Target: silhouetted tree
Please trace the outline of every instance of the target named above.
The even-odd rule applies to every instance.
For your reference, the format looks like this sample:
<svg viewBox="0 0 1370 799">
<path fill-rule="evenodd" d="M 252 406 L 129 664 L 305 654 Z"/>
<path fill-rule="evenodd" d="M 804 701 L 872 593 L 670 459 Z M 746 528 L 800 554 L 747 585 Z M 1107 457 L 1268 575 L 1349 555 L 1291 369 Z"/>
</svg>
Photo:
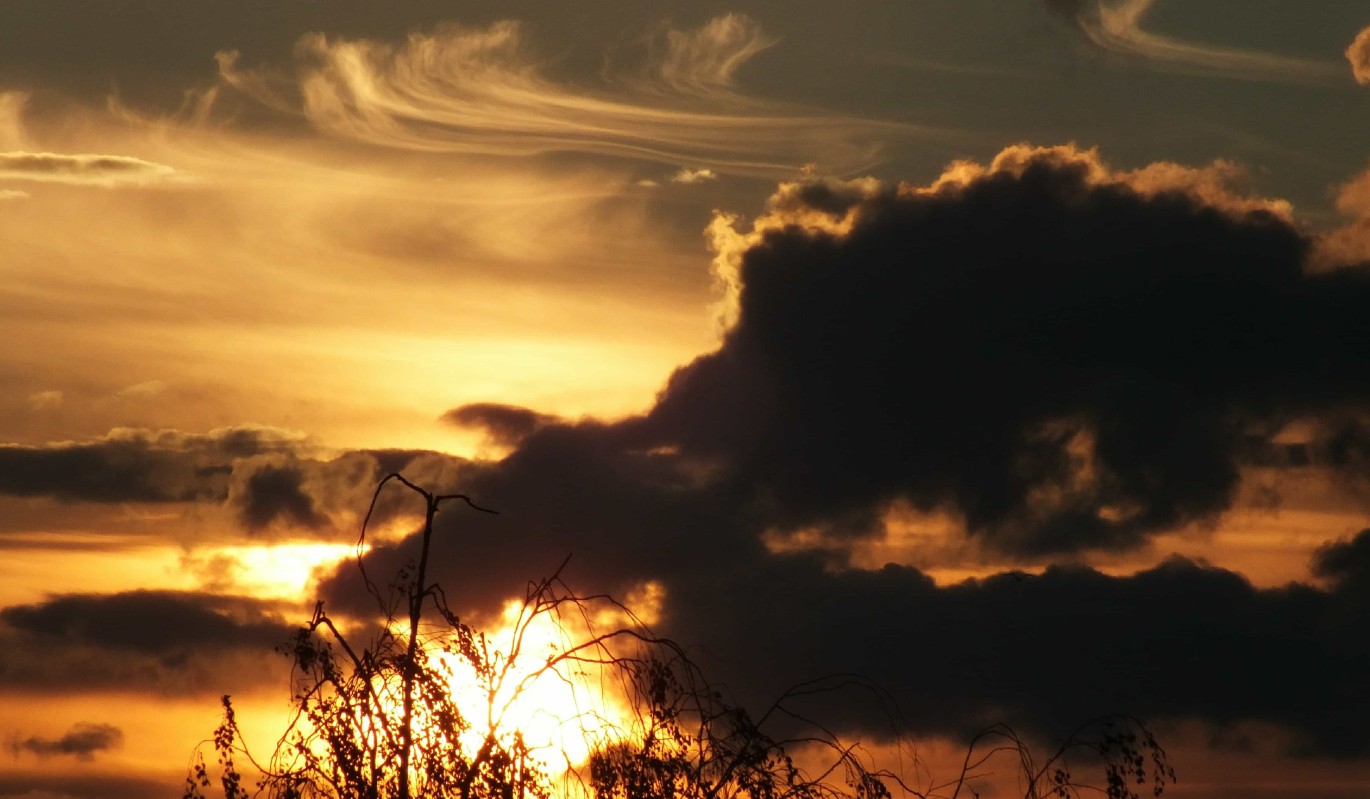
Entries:
<svg viewBox="0 0 1370 799">
<path fill-rule="evenodd" d="M 358 647 L 320 603 L 284 651 L 293 663 L 292 719 L 269 759 L 254 759 L 243 740 L 230 697 L 223 696 L 224 717 L 208 744 L 216 754 L 219 785 L 225 798 L 323 799 L 548 799 L 555 793 L 606 799 L 890 799 L 894 792 L 923 799 L 971 794 L 993 760 L 1012 758 L 1024 799 L 1079 797 L 1085 789 L 1113 799 L 1138 799 L 1141 786 L 1158 796 L 1175 777 L 1163 750 L 1141 721 L 1123 716 L 1101 719 L 1081 727 L 1040 762 L 1012 728 L 996 724 L 972 740 L 959 774 L 951 782 L 926 784 L 868 764 L 864 751 L 793 711 L 792 700 L 831 687 L 825 680 L 793 687 L 756 718 L 714 689 L 680 645 L 655 636 L 625 607 L 607 596 L 578 596 L 556 575 L 530 585 L 509 640 L 502 650 L 451 611 L 441 585 L 426 582 L 434 519 L 442 504 L 455 501 L 488 513 L 464 495 L 431 493 L 395 473 L 378 484 L 358 542 L 358 567 L 384 621 Z M 588 752 L 583 761 L 553 767 L 544 753 L 535 752 L 508 715 L 529 687 L 547 676 L 583 686 L 626 708 L 626 719 L 609 719 L 592 702 L 561 723 L 578 724 Z M 383 591 L 367 575 L 359 555 L 381 491 L 394 480 L 425 499 L 425 518 L 419 554 Z M 187 777 L 184 799 L 203 799 L 215 781 L 198 746 Z M 532 625 L 549 621 L 570 633 L 543 653 L 527 653 Z M 1077 781 L 1070 767 L 1075 759 L 1103 772 L 1103 784 Z M 238 759 L 247 758 L 257 773 L 257 790 L 249 794 Z M 604 633 L 595 629 L 605 612 L 624 623 Z M 482 698 L 475 711 L 458 699 L 474 692 Z M 804 733 L 772 737 L 776 726 Z"/>
</svg>

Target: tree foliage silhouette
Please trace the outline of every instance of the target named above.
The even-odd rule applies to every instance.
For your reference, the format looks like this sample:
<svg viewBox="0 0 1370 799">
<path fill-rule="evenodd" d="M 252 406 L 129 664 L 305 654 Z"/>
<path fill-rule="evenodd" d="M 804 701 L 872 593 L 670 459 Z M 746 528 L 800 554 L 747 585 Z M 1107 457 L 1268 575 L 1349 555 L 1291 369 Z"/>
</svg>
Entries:
<svg viewBox="0 0 1370 799">
<path fill-rule="evenodd" d="M 896 794 L 926 799 L 978 796 L 975 786 L 989 774 L 990 765 L 1008 758 L 1025 799 L 1102 793 L 1108 799 L 1139 799 L 1140 788 L 1158 797 L 1175 776 L 1164 751 L 1141 721 L 1123 716 L 1100 719 L 1080 727 L 1040 761 L 1012 728 L 997 724 L 974 736 L 957 777 L 941 783 L 914 773 L 875 768 L 860 745 L 850 743 L 794 710 L 795 700 L 851 682 L 851 678 L 823 679 L 792 687 L 755 718 L 715 689 L 682 646 L 654 635 L 630 610 L 607 595 L 578 596 L 556 575 L 530 584 L 503 649 L 452 612 L 440 584 L 426 582 L 434 519 L 443 503 L 454 502 L 488 513 L 464 494 L 434 494 L 393 472 L 378 483 L 358 541 L 358 566 L 383 622 L 346 633 L 321 603 L 283 651 L 293 662 L 292 718 L 269 758 L 259 762 L 247 748 L 229 695 L 222 698 L 224 717 L 211 739 L 194 750 L 183 799 L 204 799 L 216 781 L 226 799 L 419 799 L 550 799 L 557 796 L 608 799 L 892 799 Z M 366 573 L 361 556 L 369 523 L 385 487 L 393 481 L 424 498 L 425 518 L 418 555 L 382 591 Z M 556 720 L 584 737 L 585 758 L 578 760 L 531 746 L 510 713 L 533 685 L 548 677 L 596 694 L 571 717 Z M 548 623 L 570 632 L 542 652 L 527 652 L 535 625 Z M 1070 765 L 1083 760 L 1103 781 L 1077 781 Z M 257 789 L 249 793 L 239 762 L 245 758 L 256 773 Z M 627 708 L 622 718 L 608 718 L 599 700 Z M 217 781 L 204 757 L 206 745 L 217 756 Z M 597 631 L 597 619 L 622 621 L 607 631 Z M 474 709 L 458 695 L 481 697 Z"/>
</svg>

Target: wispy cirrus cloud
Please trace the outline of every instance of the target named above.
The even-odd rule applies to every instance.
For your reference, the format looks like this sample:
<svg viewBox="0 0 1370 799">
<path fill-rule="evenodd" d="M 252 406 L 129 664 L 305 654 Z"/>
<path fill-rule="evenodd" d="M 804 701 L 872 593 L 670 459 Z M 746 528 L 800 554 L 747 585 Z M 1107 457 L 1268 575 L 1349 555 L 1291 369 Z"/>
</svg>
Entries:
<svg viewBox="0 0 1370 799">
<path fill-rule="evenodd" d="M 741 14 L 726 14 L 713 19 L 697 29 L 686 31 L 669 29 L 664 33 L 665 50 L 650 62 L 647 71 L 648 76 L 662 86 L 681 92 L 708 95 L 732 89 L 736 71 L 754 56 L 776 44 L 778 40 L 767 35 L 756 20 Z"/>
<path fill-rule="evenodd" d="M 1106 50 L 1117 53 L 1144 57 L 1150 60 L 1200 72 L 1256 80 L 1301 83 L 1321 82 L 1335 80 L 1341 72 L 1334 64 L 1249 49 L 1228 47 L 1178 39 L 1150 32 L 1141 27 L 1143 19 L 1156 0 L 1045 0 L 1049 7 L 1070 19 L 1089 41 Z"/>
<path fill-rule="evenodd" d="M 223 83 L 276 110 L 297 109 L 318 129 L 344 139 L 408 150 L 514 156 L 570 152 L 676 164 L 706 162 L 734 172 L 760 174 L 791 172 L 815 160 L 831 173 L 858 170 L 876 161 L 882 139 L 934 133 L 916 126 L 840 115 L 752 98 L 733 90 L 738 68 L 774 43 L 750 17 L 728 14 L 691 31 L 668 30 L 638 78 L 610 81 L 595 90 L 550 78 L 534 57 L 519 22 L 503 21 L 481 29 L 444 24 L 426 33 L 412 33 L 401 44 L 307 34 L 295 48 L 300 64 L 295 74 L 240 68 L 236 52 L 218 55 Z"/>
</svg>

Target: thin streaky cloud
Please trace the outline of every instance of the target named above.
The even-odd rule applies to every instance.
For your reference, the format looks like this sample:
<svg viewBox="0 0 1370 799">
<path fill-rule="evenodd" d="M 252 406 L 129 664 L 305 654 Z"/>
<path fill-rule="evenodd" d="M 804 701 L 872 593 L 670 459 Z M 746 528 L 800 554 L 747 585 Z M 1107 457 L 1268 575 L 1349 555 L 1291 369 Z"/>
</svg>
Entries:
<svg viewBox="0 0 1370 799">
<path fill-rule="evenodd" d="M 129 156 L 92 154 L 64 154 L 45 152 L 16 152 L 0 153 L 0 179 L 60 183 L 109 187 L 117 185 L 137 184 L 166 179 L 177 174 L 171 167 Z"/>
<path fill-rule="evenodd" d="M 1140 56 L 1153 61 L 1207 73 L 1255 80 L 1298 83 L 1332 82 L 1340 76 L 1341 70 L 1330 63 L 1241 48 L 1234 48 L 1183 40 L 1153 33 L 1143 29 L 1142 22 L 1156 0 L 1047 0 L 1049 7 L 1067 15 L 1091 42 L 1110 52 Z"/>
<path fill-rule="evenodd" d="M 233 53 L 219 56 L 222 81 L 271 109 L 287 108 L 295 95 L 303 116 L 317 129 L 343 139 L 414 151 L 510 156 L 571 152 L 665 163 L 710 163 L 718 170 L 757 175 L 790 174 L 821 156 L 824 170 L 841 173 L 864 170 L 877 161 L 883 141 L 946 135 L 932 128 L 845 116 L 746 97 L 731 90 L 737 68 L 771 44 L 753 21 L 728 15 L 691 32 L 669 31 L 666 50 L 646 72 L 653 80 L 636 80 L 595 91 L 550 79 L 528 52 L 520 23 L 505 20 L 482 30 L 446 24 L 426 33 L 412 33 L 401 44 L 307 34 L 295 48 L 303 66 L 288 85 L 278 72 L 240 69 Z"/>
</svg>

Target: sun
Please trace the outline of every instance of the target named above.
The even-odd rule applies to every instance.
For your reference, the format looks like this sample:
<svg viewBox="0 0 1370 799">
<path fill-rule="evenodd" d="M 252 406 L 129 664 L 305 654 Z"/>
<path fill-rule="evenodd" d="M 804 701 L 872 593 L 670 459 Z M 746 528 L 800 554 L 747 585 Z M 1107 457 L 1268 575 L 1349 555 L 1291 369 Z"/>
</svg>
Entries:
<svg viewBox="0 0 1370 799">
<path fill-rule="evenodd" d="M 452 699 L 474 723 L 462 747 L 477 747 L 487 731 L 518 732 L 550 775 L 585 764 L 594 750 L 614 741 L 632 724 L 634 716 L 621 671 L 611 666 L 618 653 L 613 636 L 600 631 L 643 622 L 643 615 L 633 614 L 620 606 L 590 610 L 578 602 L 551 607 L 510 599 L 500 611 L 499 620 L 479 638 L 482 654 L 493 670 L 483 676 L 469 659 L 442 651 L 430 652 L 451 674 Z M 663 593 L 658 584 L 648 584 L 633 594 L 643 614 L 654 619 Z M 563 613 L 572 606 L 576 613 Z"/>
<path fill-rule="evenodd" d="M 466 751 L 474 751 L 488 732 L 519 734 L 549 776 L 585 765 L 594 751 L 620 739 L 632 726 L 635 716 L 625 675 L 614 663 L 625 651 L 614 632 L 658 619 L 664 592 L 659 583 L 646 583 L 628 597 L 636 613 L 623 604 L 592 607 L 577 601 L 552 603 L 524 600 L 507 600 L 494 624 L 479 637 L 480 656 L 490 668 L 484 675 L 472 660 L 438 649 L 429 652 L 448 672 L 453 700 L 473 725 L 460 745 Z"/>
</svg>

